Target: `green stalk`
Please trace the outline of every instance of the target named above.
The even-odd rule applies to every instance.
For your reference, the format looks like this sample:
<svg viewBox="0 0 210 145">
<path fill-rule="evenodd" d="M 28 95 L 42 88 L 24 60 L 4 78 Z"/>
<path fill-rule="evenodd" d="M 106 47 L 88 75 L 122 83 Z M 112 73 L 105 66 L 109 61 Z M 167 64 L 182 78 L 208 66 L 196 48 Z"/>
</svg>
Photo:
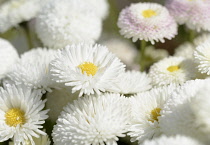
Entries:
<svg viewBox="0 0 210 145">
<path fill-rule="evenodd" d="M 195 37 L 195 31 L 194 30 L 190 30 L 189 35 L 189 41 L 192 42 L 193 42 L 193 41 Z"/>
<path fill-rule="evenodd" d="M 30 28 L 27 22 L 23 22 L 20 26 L 22 26 L 23 29 L 25 34 L 26 39 L 28 43 L 29 50 L 33 48 L 33 44 L 31 35 Z"/>
<path fill-rule="evenodd" d="M 117 24 L 119 13 L 120 12 L 116 2 L 117 1 L 111 0 L 108 1 L 110 5 L 110 11 L 108 19 L 106 21 L 108 26 L 109 25 L 111 24 L 112 27 L 109 29 L 112 29 L 114 32 L 118 33 L 119 29 L 117 25 Z"/>
<path fill-rule="evenodd" d="M 29 50 L 33 48 L 32 38 L 31 35 L 29 26 L 27 24 L 27 28 L 26 26 L 25 30 L 28 42 Z"/>
<path fill-rule="evenodd" d="M 145 59 L 144 61 L 145 57 L 145 54 L 146 42 L 145 40 L 141 40 L 140 45 L 140 52 L 139 50 L 140 54 L 140 60 L 139 65 L 140 63 L 140 69 L 141 71 L 145 71 Z"/>
</svg>

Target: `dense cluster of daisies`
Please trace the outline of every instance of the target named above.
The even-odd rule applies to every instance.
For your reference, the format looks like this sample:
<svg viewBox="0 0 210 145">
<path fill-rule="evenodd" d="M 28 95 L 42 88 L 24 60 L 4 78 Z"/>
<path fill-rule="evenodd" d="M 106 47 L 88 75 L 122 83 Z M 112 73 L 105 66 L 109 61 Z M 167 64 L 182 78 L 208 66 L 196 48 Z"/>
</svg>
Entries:
<svg viewBox="0 0 210 145">
<path fill-rule="evenodd" d="M 109 14 L 109 5 L 107 0 L 0 0 L 0 33 L 4 34 L 13 29 L 35 27 L 27 30 L 35 32 L 40 41 L 40 45 L 27 51 L 22 54 L 18 54 L 17 49 L 6 39 L 0 38 L 0 143 L 12 145 L 115 145 L 119 144 L 138 145 L 210 145 L 210 78 L 210 28 L 210 2 L 206 0 L 166 0 L 165 5 L 149 2 L 133 3 L 120 12 L 117 24 L 120 30 L 120 34 L 127 38 L 132 38 L 133 42 L 141 43 L 141 48 L 137 49 L 135 45 L 128 40 L 120 38 L 114 38 L 107 34 L 107 39 L 100 39 L 102 31 L 102 24 Z M 166 39 L 173 39 L 178 33 L 179 24 L 186 29 L 186 35 L 190 35 L 191 41 L 185 42 L 175 49 L 175 53 L 171 55 L 164 49 L 156 49 L 154 43 L 164 43 Z M 197 37 L 192 36 L 196 33 Z M 136 60 L 140 61 L 139 65 Z"/>
</svg>

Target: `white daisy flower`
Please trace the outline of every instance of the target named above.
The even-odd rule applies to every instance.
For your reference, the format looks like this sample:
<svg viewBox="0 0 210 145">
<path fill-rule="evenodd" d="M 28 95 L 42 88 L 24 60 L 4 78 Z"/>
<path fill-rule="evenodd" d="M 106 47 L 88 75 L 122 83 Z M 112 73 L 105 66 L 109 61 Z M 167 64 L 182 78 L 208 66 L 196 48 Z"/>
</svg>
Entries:
<svg viewBox="0 0 210 145">
<path fill-rule="evenodd" d="M 43 8 L 43 10 L 39 15 L 36 20 L 36 31 L 38 35 L 39 39 L 40 38 L 44 45 L 53 48 L 62 48 L 70 44 L 81 43 L 79 42 L 93 43 L 100 37 L 102 26 L 102 20 L 92 11 L 92 7 L 82 0 L 61 0 L 63 1 L 58 0 L 54 0 Z"/>
<path fill-rule="evenodd" d="M 45 105 L 46 100 L 42 101 L 41 99 L 42 95 L 41 91 L 37 90 L 32 90 L 22 85 L 16 86 L 12 85 L 8 85 L 4 88 L 6 89 L 0 88 L 0 143 L 9 139 L 13 139 L 15 145 L 19 145 L 21 144 L 26 145 L 24 140 L 28 140 L 30 141 L 32 145 L 36 145 L 35 144 L 32 138 L 33 137 L 39 138 L 39 134 L 44 135 L 46 135 L 45 132 L 41 131 L 42 125 L 45 121 L 44 120 L 48 118 L 47 114 L 48 110 L 43 110 Z"/>
<path fill-rule="evenodd" d="M 11 69 L 12 65 L 16 63 L 19 59 L 19 58 L 18 54 L 16 50 L 7 40 L 3 39 L 0 38 L 0 81 Z"/>
<path fill-rule="evenodd" d="M 108 16 L 109 10 L 109 5 L 107 0 L 84 0 L 88 2 L 87 3 L 94 7 L 94 10 L 97 15 L 101 18 L 104 19 Z"/>
<path fill-rule="evenodd" d="M 49 118 L 52 122 L 57 122 L 55 121 L 59 118 L 58 117 L 62 111 L 64 106 L 65 106 L 69 103 L 71 103 L 76 99 L 77 99 L 79 94 L 78 93 L 72 94 L 71 92 L 71 88 L 69 87 L 64 87 L 61 89 L 56 89 L 49 93 L 47 93 L 46 98 L 47 98 L 46 107 L 48 109 L 50 109 L 49 114 L 48 112 Z"/>
<path fill-rule="evenodd" d="M 193 1 L 189 0 L 181 0 L 183 1 L 177 0 L 166 0 L 166 6 L 168 9 L 170 13 L 176 20 L 179 24 L 183 24 L 186 23 L 186 22 L 189 18 L 190 14 L 189 13 L 191 12 L 194 1 L 194 0 Z"/>
<path fill-rule="evenodd" d="M 205 41 L 209 41 L 210 39 L 210 33 L 204 33 L 194 39 L 193 42 L 196 46 L 198 46 L 204 43 Z"/>
<path fill-rule="evenodd" d="M 128 95 L 134 94 L 142 92 L 147 91 L 152 88 L 151 84 L 151 80 L 147 75 L 145 72 L 133 71 L 126 71 L 128 72 L 121 73 L 119 77 L 119 83 L 117 84 L 119 88 L 120 91 L 117 93 Z"/>
<path fill-rule="evenodd" d="M 180 57 L 184 57 L 189 59 L 193 59 L 193 55 L 195 48 L 195 47 L 192 43 L 188 42 L 186 42 L 182 44 L 175 49 L 175 53 L 174 56 Z"/>
<path fill-rule="evenodd" d="M 40 137 L 38 138 L 33 137 L 33 142 L 34 140 L 35 145 L 50 145 L 50 143 L 51 143 L 49 138 L 48 135 L 40 135 Z M 28 145 L 32 145 L 30 141 L 29 140 L 25 140 L 23 144 Z M 10 145 L 15 145 L 14 141 L 10 141 L 9 144 Z"/>
<path fill-rule="evenodd" d="M 57 121 L 57 123 L 54 127 L 52 135 L 53 135 L 53 140 L 56 145 L 61 145 L 59 144 L 67 145 L 71 144 L 72 145 L 105 145 L 103 144 L 112 145 L 117 145 L 116 141 L 118 141 L 118 137 L 124 137 L 127 130 L 127 125 L 129 118 L 130 120 L 129 113 L 129 104 L 126 98 L 117 94 L 109 94 L 107 93 L 97 97 L 93 96 L 88 96 L 75 100 L 73 104 L 68 104 L 64 109 Z"/>
<path fill-rule="evenodd" d="M 14 65 L 12 70 L 7 76 L 12 80 L 16 82 L 16 84 L 20 84 L 22 83 L 26 85 L 27 86 L 37 89 L 41 89 L 44 91 L 51 91 L 51 88 L 55 88 L 57 86 L 55 81 L 50 80 L 52 79 L 50 74 L 49 71 L 49 64 L 55 57 L 55 50 L 43 48 L 38 48 L 36 49 L 32 49 L 31 51 L 24 53 L 21 57 L 20 61 L 15 65 Z"/>
<path fill-rule="evenodd" d="M 167 50 L 163 49 L 157 49 L 153 46 L 147 46 L 145 49 L 145 57 L 152 60 L 153 61 L 158 61 L 164 58 L 169 56 L 169 54 Z"/>
<path fill-rule="evenodd" d="M 4 2 L 0 6 L 0 32 L 3 33 L 5 32 L 12 27 L 16 26 L 20 23 L 24 21 L 27 21 L 35 17 L 40 10 L 42 5 L 44 1 L 48 1 L 46 0 L 8 0 Z"/>
<path fill-rule="evenodd" d="M 210 47 L 210 42 L 208 41 L 207 41 L 201 45 L 198 46 L 194 52 L 194 55 L 195 61 L 198 65 L 198 70 L 202 73 L 207 73 L 205 74 L 210 75 L 210 49 L 209 51 Z"/>
<path fill-rule="evenodd" d="M 168 57 L 154 64 L 150 67 L 149 73 L 149 77 L 151 77 L 153 85 L 159 86 L 166 85 L 170 84 L 171 83 L 181 84 L 188 80 L 190 80 L 194 78 L 195 76 L 195 65 L 192 60 L 183 58 L 184 57 Z"/>
<path fill-rule="evenodd" d="M 187 145 L 205 145 L 203 144 L 200 142 L 199 142 L 196 140 L 190 137 L 179 135 L 169 137 L 162 135 L 164 136 L 162 136 L 159 138 L 157 138 L 153 140 L 147 140 L 141 145 L 180 145 L 178 144 Z"/>
<path fill-rule="evenodd" d="M 131 38 L 134 42 L 138 40 L 138 39 L 142 40 L 149 41 L 154 45 L 155 41 L 159 42 L 157 41 L 165 42 L 164 38 L 171 39 L 177 34 L 177 25 L 174 19 L 169 14 L 168 10 L 164 7 L 159 4 L 155 3 L 137 3 L 132 5 L 122 10 L 119 17 L 118 22 L 118 26 L 121 30 L 120 31 L 121 35 L 123 35 L 127 38 Z"/>
<path fill-rule="evenodd" d="M 197 125 L 198 125 L 200 130 L 205 133 L 208 134 L 210 134 L 210 117 L 209 119 L 210 113 L 210 108 L 209 110 L 210 102 L 210 95 L 209 97 L 210 89 L 210 81 L 208 80 L 206 80 L 204 85 L 196 94 L 194 98 L 192 98 L 191 105 L 192 110 L 195 116 L 196 120 L 195 120 Z"/>
<path fill-rule="evenodd" d="M 187 20 L 186 24 L 188 27 L 189 28 L 195 30 L 199 32 L 202 30 L 206 31 L 210 31 L 209 25 L 210 23 L 210 17 L 208 15 L 210 12 L 210 1 L 202 0 L 195 0 L 194 4 L 190 12 L 190 16 L 191 15 L 189 19 Z"/>
<path fill-rule="evenodd" d="M 130 126 L 128 129 L 128 134 L 131 138 L 132 143 L 133 142 L 137 140 L 140 145 L 144 140 L 148 139 L 151 139 L 160 135 L 161 133 L 161 129 L 159 125 L 159 120 L 162 116 L 162 110 L 171 93 L 172 93 L 175 88 L 175 86 L 173 85 L 169 85 L 171 86 L 160 88 L 155 88 L 150 91 L 143 93 L 138 94 L 138 95 L 133 97 L 130 99 L 131 103 L 131 109 Z"/>
<path fill-rule="evenodd" d="M 208 138 L 209 134 L 207 134 L 201 130 L 202 125 L 197 123 L 196 118 L 197 114 L 201 109 L 194 111 L 191 107 L 196 105 L 194 105 L 195 101 L 191 101 L 198 96 L 199 98 L 202 94 L 203 95 L 202 91 L 208 91 L 204 89 L 204 86 L 208 85 L 209 88 L 210 86 L 210 81 L 208 80 L 192 80 L 194 81 L 189 81 L 186 83 L 180 88 L 174 91 L 171 98 L 168 101 L 165 105 L 165 107 L 163 110 L 163 117 L 160 118 L 160 125 L 164 134 L 169 135 L 173 135 L 180 134 L 190 136 L 199 140 L 204 141 L 208 140 Z"/>
<path fill-rule="evenodd" d="M 126 64 L 126 66 L 132 67 L 132 66 L 134 63 L 135 59 L 137 56 L 138 52 L 136 47 L 129 41 L 122 39 L 118 38 L 110 38 L 111 36 L 108 36 L 110 39 L 106 40 L 101 42 L 101 44 L 106 45 L 109 50 L 110 51 L 115 54 L 116 54 L 117 57 L 122 60 L 122 62 Z"/>
<path fill-rule="evenodd" d="M 163 49 L 158 49 L 151 45 L 149 47 L 148 45 L 145 49 L 144 54 L 144 66 L 146 66 L 146 68 L 150 66 L 156 62 L 169 56 L 169 54 L 167 50 Z M 141 56 L 141 51 L 139 52 L 140 54 Z M 139 60 L 140 62 L 140 58 L 139 56 Z"/>
<path fill-rule="evenodd" d="M 194 43 L 186 42 L 185 42 L 175 49 L 175 53 L 174 56 L 179 57 L 183 57 L 187 59 L 193 60 L 194 62 L 194 53 L 196 46 Z M 196 68 L 194 68 L 195 72 L 195 78 L 199 79 L 203 79 L 207 77 L 208 75 L 200 73 L 198 70 L 198 68 L 196 67 L 196 63 L 195 66 Z"/>
<path fill-rule="evenodd" d="M 100 91 L 104 92 L 105 91 L 109 91 L 113 92 L 118 90 L 116 84 L 117 83 L 119 74 L 124 73 L 124 66 L 116 56 L 109 52 L 107 48 L 103 46 L 97 45 L 77 44 L 79 45 L 71 45 L 65 47 L 65 49 L 58 51 L 57 58 L 51 62 L 51 71 L 54 78 L 57 82 L 63 82 L 67 86 L 73 86 L 72 92 L 80 91 L 79 97 L 85 94 L 89 95 L 95 93 L 100 94 Z"/>
<path fill-rule="evenodd" d="M 191 29 L 199 31 L 201 30 L 205 30 L 210 31 L 209 25 L 210 23 L 210 17 L 209 19 L 208 14 L 210 11 L 210 2 L 205 0 L 181 0 L 183 1 L 177 0 L 167 0 L 166 2 L 166 6 L 170 12 L 171 15 L 174 16 L 174 17 L 179 24 L 185 24 Z"/>
</svg>

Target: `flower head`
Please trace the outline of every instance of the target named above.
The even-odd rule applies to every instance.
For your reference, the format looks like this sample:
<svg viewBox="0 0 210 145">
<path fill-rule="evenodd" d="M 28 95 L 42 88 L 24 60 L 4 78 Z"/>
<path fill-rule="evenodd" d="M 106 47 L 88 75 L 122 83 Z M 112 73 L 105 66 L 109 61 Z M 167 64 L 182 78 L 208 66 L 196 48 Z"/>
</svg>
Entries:
<svg viewBox="0 0 210 145">
<path fill-rule="evenodd" d="M 167 0 L 166 2 L 166 6 L 169 10 L 171 15 L 173 15 L 176 20 L 179 24 L 185 24 L 189 27 L 188 28 L 199 31 L 201 30 L 205 30 L 210 31 L 209 25 L 210 23 L 210 19 L 208 15 L 208 14 L 210 11 L 210 2 L 207 0 Z"/>
<path fill-rule="evenodd" d="M 195 123 L 198 127 L 199 125 L 199 130 L 205 133 L 205 134 L 209 134 L 210 132 L 210 117 L 209 119 L 210 113 L 209 109 L 210 103 L 210 99 L 209 95 L 210 91 L 210 80 L 208 79 L 209 80 L 205 80 L 201 89 L 198 90 L 194 96 L 191 101 L 190 106 L 194 115 L 195 115 Z"/>
<path fill-rule="evenodd" d="M 204 98 L 201 96 L 208 94 L 209 94 L 210 82 L 210 80 L 193 80 L 187 82 L 181 86 L 182 87 L 176 89 L 172 95 L 171 99 L 166 103 L 164 108 L 163 111 L 163 117 L 160 118 L 160 125 L 164 134 L 169 135 L 173 135 L 180 134 L 190 136 L 197 139 L 205 142 L 208 138 L 209 134 L 205 132 L 203 132 L 202 128 L 204 128 L 204 124 L 200 122 L 200 123 L 197 122 L 201 119 L 197 118 L 200 114 L 200 110 L 206 108 L 199 108 L 199 111 L 195 108 L 201 104 L 199 103 L 198 105 L 194 103 L 196 103 L 201 102 L 196 99 Z M 206 85 L 208 89 L 204 89 Z M 209 100 L 207 103 L 208 104 Z"/>
<path fill-rule="evenodd" d="M 160 137 L 152 140 L 147 140 L 141 145 L 177 145 L 181 143 L 183 145 L 203 145 L 202 143 L 192 138 L 187 136 L 179 135 L 168 137 L 164 135 Z"/>
<path fill-rule="evenodd" d="M 174 84 L 167 87 L 157 88 L 156 88 L 146 92 L 138 94 L 130 99 L 131 105 L 131 113 L 130 124 L 128 130 L 128 134 L 131 138 L 131 141 L 138 141 L 139 144 L 143 142 L 145 140 L 154 138 L 158 136 L 162 133 L 159 125 L 160 121 L 159 119 L 162 117 L 162 109 L 164 108 L 165 104 L 173 91 L 175 88 Z"/>
<path fill-rule="evenodd" d="M 97 145 L 102 144 L 113 145 L 117 145 L 116 141 L 118 141 L 118 137 L 124 137 L 127 130 L 127 125 L 129 118 L 129 104 L 126 98 L 117 94 L 104 94 L 100 96 L 87 96 L 74 101 L 73 104 L 68 104 L 64 109 L 57 121 L 57 123 L 54 127 L 53 132 L 53 139 L 56 145 L 61 144 L 75 144 L 83 145 L 92 144 Z"/>
<path fill-rule="evenodd" d="M 150 60 L 154 61 L 155 62 L 160 60 L 164 58 L 169 56 L 169 54 L 167 50 L 163 49 L 157 49 L 153 46 L 149 46 L 145 48 L 145 57 L 149 59 Z"/>
<path fill-rule="evenodd" d="M 119 92 L 119 93 L 124 94 L 134 94 L 146 91 L 150 89 L 151 89 L 152 85 L 151 87 L 151 79 L 146 75 L 148 74 L 136 71 L 129 71 L 122 73 L 119 77 L 119 81 L 118 86 L 120 91 Z"/>
<path fill-rule="evenodd" d="M 57 86 L 55 82 L 50 79 L 52 79 L 50 74 L 49 71 L 49 64 L 55 57 L 55 50 L 43 48 L 36 48 L 38 49 L 34 49 L 21 55 L 21 58 L 19 62 L 13 66 L 12 70 L 7 76 L 17 84 L 23 83 L 24 84 L 27 86 L 37 89 L 41 89 L 44 91 L 51 91 L 51 88 L 53 88 Z"/>
<path fill-rule="evenodd" d="M 55 1 L 52 1 L 43 8 L 43 10 L 39 15 L 36 20 L 36 31 L 38 35 L 39 39 L 40 38 L 44 45 L 53 48 L 62 48 L 66 46 L 67 45 L 84 42 L 89 43 L 94 43 L 100 36 L 102 24 L 101 19 L 92 11 L 92 7 L 82 0 L 61 0 L 63 1 L 57 0 L 53 0 Z"/>
<path fill-rule="evenodd" d="M 119 17 L 118 22 L 118 26 L 121 30 L 119 32 L 127 38 L 131 38 L 134 42 L 138 40 L 138 39 L 143 40 L 150 41 L 153 45 L 155 41 L 159 41 L 164 42 L 164 38 L 171 39 L 177 34 L 177 25 L 174 19 L 169 14 L 168 10 L 164 7 L 158 4 L 154 3 L 137 3 L 132 5 L 122 10 Z"/>
<path fill-rule="evenodd" d="M 200 35 L 193 40 L 193 43 L 196 45 L 194 46 L 198 46 L 204 43 L 209 40 L 210 40 L 210 33 L 204 33 Z"/>
<path fill-rule="evenodd" d="M 210 49 L 209 51 L 210 47 L 210 42 L 208 41 L 206 41 L 206 42 L 198 46 L 194 52 L 194 56 L 195 60 L 198 65 L 198 70 L 202 73 L 207 73 L 205 74 L 210 75 Z"/>
<path fill-rule="evenodd" d="M 43 2 L 48 1 L 46 0 L 8 0 L 6 1 L 0 5 L 0 32 L 3 33 L 5 32 L 12 27 L 16 26 L 20 23 L 24 21 L 27 21 L 35 17 L 40 10 L 42 6 Z"/>
<path fill-rule="evenodd" d="M 192 6 L 194 2 L 190 0 L 181 0 L 183 1 L 177 0 L 166 0 L 166 6 L 171 14 L 173 17 L 174 15 L 174 17 L 179 24 L 183 24 L 187 21 L 189 16 L 190 16 L 190 12 L 192 8 Z"/>
<path fill-rule="evenodd" d="M 37 90 L 32 90 L 22 85 L 15 86 L 13 85 L 8 85 L 4 88 L 6 89 L 0 88 L 0 105 L 1 103 L 0 112 L 0 142 L 5 141 L 9 139 L 13 139 L 15 145 L 18 145 L 22 143 L 24 145 L 25 140 L 28 140 L 33 145 L 35 145 L 33 140 L 32 137 L 34 137 L 38 138 L 40 134 L 45 135 L 45 133 L 44 132 L 40 130 L 44 121 L 48 116 L 46 115 L 48 111 L 49 110 L 43 110 L 45 105 L 43 104 L 47 101 L 46 100 L 42 101 L 41 99 L 42 95 L 41 91 Z"/>
<path fill-rule="evenodd" d="M 19 59 L 18 53 L 17 52 L 15 48 L 6 40 L 0 38 L 0 80 L 9 72 L 10 72 L 12 65 L 16 63 Z"/>
<path fill-rule="evenodd" d="M 167 85 L 171 83 L 181 84 L 188 80 L 193 79 L 195 76 L 195 66 L 192 60 L 183 58 L 184 57 L 168 57 L 152 65 L 149 71 L 149 76 L 151 77 L 153 85 L 161 86 L 162 85 Z"/>
<path fill-rule="evenodd" d="M 193 59 L 193 55 L 195 48 L 195 47 L 192 43 L 186 42 L 180 45 L 180 46 L 175 49 L 175 53 L 174 56 L 180 57 L 184 57 L 189 59 Z"/>
<path fill-rule="evenodd" d="M 136 58 L 138 53 L 136 48 L 135 47 L 130 41 L 118 38 L 110 38 L 110 37 L 108 34 L 109 39 L 104 41 L 103 40 L 101 44 L 106 45 L 110 52 L 111 52 L 115 54 L 118 58 L 122 60 L 122 62 L 126 64 L 127 67 L 132 67 L 134 63 L 135 58 Z"/>
<path fill-rule="evenodd" d="M 35 145 L 50 145 L 50 143 L 51 143 L 49 138 L 48 135 L 40 135 L 39 138 L 37 138 L 33 137 L 33 142 L 34 140 Z M 28 140 L 26 140 L 22 143 L 25 145 L 32 145 L 32 143 Z M 9 144 L 10 145 L 15 145 L 14 141 L 10 141 Z"/>
<path fill-rule="evenodd" d="M 100 18 L 104 19 L 108 16 L 109 10 L 108 12 L 109 8 L 109 5 L 107 0 L 87 0 L 87 3 L 92 6 L 93 6 L 95 12 Z"/>
<path fill-rule="evenodd" d="M 51 62 L 51 71 L 54 78 L 57 82 L 63 82 L 67 86 L 73 86 L 72 92 L 80 91 L 80 95 L 85 94 L 89 95 L 95 93 L 100 94 L 100 91 L 114 91 L 118 90 L 116 86 L 118 79 L 119 74 L 124 72 L 124 66 L 116 56 L 109 52 L 107 48 L 103 46 L 97 45 L 77 44 L 79 45 L 72 45 L 66 46 L 63 50 L 59 50 L 56 59 Z"/>
</svg>

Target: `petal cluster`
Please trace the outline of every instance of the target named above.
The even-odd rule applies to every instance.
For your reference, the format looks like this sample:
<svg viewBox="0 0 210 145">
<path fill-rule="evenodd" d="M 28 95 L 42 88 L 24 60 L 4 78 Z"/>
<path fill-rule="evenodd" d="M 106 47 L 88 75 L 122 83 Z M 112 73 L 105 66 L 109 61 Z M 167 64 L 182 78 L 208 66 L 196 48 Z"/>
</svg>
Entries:
<svg viewBox="0 0 210 145">
<path fill-rule="evenodd" d="M 32 145 L 36 145 L 35 144 L 32 138 L 33 137 L 39 138 L 39 134 L 46 135 L 44 134 L 46 133 L 39 129 L 41 129 L 45 119 L 47 119 L 48 115 L 47 114 L 48 110 L 43 110 L 45 105 L 46 100 L 42 101 L 41 98 L 42 94 L 41 91 L 37 90 L 32 90 L 22 85 L 15 86 L 13 85 L 8 85 L 4 87 L 6 88 L 0 88 L 0 105 L 1 103 L 0 110 L 0 142 L 8 140 L 13 138 L 14 142 L 15 145 L 17 145 L 21 144 L 26 145 L 24 140 L 29 140 L 29 143 L 30 141 Z"/>
<path fill-rule="evenodd" d="M 8 74 L 7 75 L 11 80 L 15 81 L 16 84 L 24 84 L 27 86 L 37 89 L 41 89 L 44 91 L 51 91 L 51 88 L 56 88 L 57 86 L 53 80 L 52 82 L 52 78 L 49 71 L 49 64 L 55 57 L 55 50 L 43 48 L 36 48 L 21 55 L 21 57 L 20 61 L 13 66 L 12 71 Z"/>
<path fill-rule="evenodd" d="M 209 25 L 210 23 L 210 19 L 208 15 L 210 12 L 210 2 L 207 0 L 181 0 L 183 1 L 177 0 L 167 0 L 166 2 L 166 6 L 169 10 L 171 15 L 174 16 L 174 17 L 179 24 L 185 24 L 191 29 L 199 31 L 204 30 L 210 31 Z"/>
<path fill-rule="evenodd" d="M 189 59 L 187 59 L 183 57 L 167 57 L 169 58 L 165 58 L 156 63 L 152 65 L 149 71 L 149 75 L 152 79 L 152 84 L 156 86 L 158 86 L 167 85 L 172 83 L 181 84 L 185 82 L 194 78 L 195 76 L 195 65 L 193 61 Z"/>
<path fill-rule="evenodd" d="M 195 60 L 198 65 L 198 70 L 202 73 L 206 73 L 204 74 L 210 75 L 210 49 L 209 51 L 210 46 L 210 42 L 208 41 L 206 41 L 206 42 L 198 46 L 194 52 L 194 56 Z"/>
<path fill-rule="evenodd" d="M 181 135 L 177 135 L 175 136 L 168 137 L 166 136 L 162 136 L 159 138 L 153 140 L 149 140 L 145 141 L 142 145 L 170 145 L 168 144 L 173 145 L 177 145 L 181 143 L 183 145 L 203 145 L 202 143 L 190 137 Z"/>
<path fill-rule="evenodd" d="M 170 97 L 171 94 L 175 88 L 175 86 L 173 85 L 169 85 L 171 86 L 159 88 L 155 88 L 147 92 L 141 93 L 135 96 L 130 99 L 131 111 L 131 116 L 129 124 L 128 133 L 128 134 L 131 138 L 132 143 L 133 142 L 137 140 L 140 145 L 144 140 L 148 139 L 152 139 L 157 137 L 161 135 L 162 133 L 162 129 L 159 124 L 160 124 L 160 119 L 162 116 L 162 111 L 167 101 Z"/>
<path fill-rule="evenodd" d="M 80 97 L 84 94 L 90 95 L 95 93 L 100 94 L 100 91 L 104 92 L 105 91 L 109 91 L 114 92 L 118 90 L 116 85 L 118 81 L 119 74 L 124 72 L 124 67 L 125 67 L 115 55 L 108 51 L 108 50 L 105 46 L 95 45 L 81 44 L 76 45 L 70 45 L 61 50 L 59 50 L 55 60 L 51 61 L 51 72 L 54 78 L 58 82 L 63 83 L 67 86 L 72 86 L 72 92 L 80 91 Z"/>
<path fill-rule="evenodd" d="M 73 104 L 68 104 L 64 109 L 57 121 L 57 125 L 54 126 L 53 133 L 53 140 L 56 145 L 64 144 L 65 145 L 72 144 L 89 145 L 87 144 L 98 145 L 105 145 L 103 144 L 112 145 L 117 145 L 116 141 L 119 141 L 118 137 L 124 137 L 127 128 L 127 124 L 129 119 L 129 109 L 128 104 L 126 98 L 117 94 L 104 94 L 100 96 L 87 96 L 79 99 L 73 102 Z"/>
<path fill-rule="evenodd" d="M 132 4 L 128 7 L 122 10 L 119 17 L 118 22 L 118 26 L 120 30 L 121 35 L 125 35 L 123 36 L 127 38 L 132 38 L 133 41 L 142 40 L 149 41 L 153 44 L 158 41 L 165 42 L 164 38 L 168 39 L 172 39 L 177 33 L 177 25 L 175 21 L 166 8 L 158 4 L 154 3 L 135 3 L 137 4 Z"/>
<path fill-rule="evenodd" d="M 117 93 L 128 95 L 134 94 L 142 92 L 147 91 L 152 88 L 151 84 L 151 80 L 145 72 L 131 71 L 126 71 L 128 72 L 121 73 L 119 77 L 119 83 L 117 84 L 119 88 L 120 91 Z"/>
<path fill-rule="evenodd" d="M 0 32 L 2 33 L 6 32 L 6 31 L 24 21 L 27 21 L 35 17 L 41 9 L 42 5 L 46 0 L 9 0 L 5 2 L 4 1 L 2 5 L 0 5 Z"/>
<path fill-rule="evenodd" d="M 36 31 L 38 35 L 39 39 L 40 38 L 44 45 L 53 48 L 62 48 L 70 44 L 81 43 L 79 42 L 94 43 L 100 36 L 102 27 L 102 23 L 101 18 L 99 18 L 93 10 L 94 8 L 90 7 L 85 1 L 81 0 L 61 0 L 63 1 L 58 0 L 54 0 L 47 4 L 43 9 L 39 15 L 36 20 Z"/>
<path fill-rule="evenodd" d="M 11 71 L 11 69 L 12 65 L 16 63 L 19 59 L 19 58 L 18 54 L 16 50 L 12 44 L 6 40 L 1 38 L 0 39 L 0 81 L 3 77 L 7 76 L 5 75 Z"/>
</svg>

